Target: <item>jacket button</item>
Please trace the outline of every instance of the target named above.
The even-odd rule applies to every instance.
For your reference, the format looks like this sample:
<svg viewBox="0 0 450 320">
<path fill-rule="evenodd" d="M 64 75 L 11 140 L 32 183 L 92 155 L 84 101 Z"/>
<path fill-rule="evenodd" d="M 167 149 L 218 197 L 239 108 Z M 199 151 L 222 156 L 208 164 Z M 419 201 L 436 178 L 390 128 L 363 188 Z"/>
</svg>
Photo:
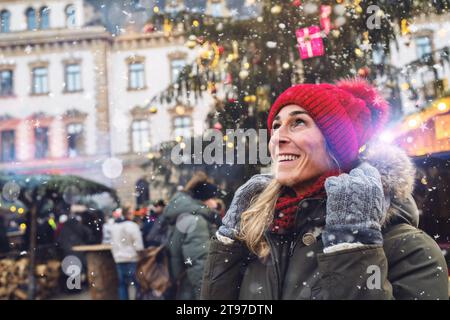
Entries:
<svg viewBox="0 0 450 320">
<path fill-rule="evenodd" d="M 302 238 L 302 242 L 307 246 L 309 246 L 315 243 L 316 241 L 316 240 L 315 236 L 311 233 L 305 233 Z"/>
</svg>

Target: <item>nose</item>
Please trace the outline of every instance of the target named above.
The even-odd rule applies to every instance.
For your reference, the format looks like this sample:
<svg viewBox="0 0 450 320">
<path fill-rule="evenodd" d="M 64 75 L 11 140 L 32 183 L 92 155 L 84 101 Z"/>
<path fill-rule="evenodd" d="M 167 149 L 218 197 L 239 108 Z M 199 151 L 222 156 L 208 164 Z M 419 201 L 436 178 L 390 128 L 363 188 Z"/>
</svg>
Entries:
<svg viewBox="0 0 450 320">
<path fill-rule="evenodd" d="M 285 144 L 289 142 L 288 135 L 288 131 L 286 127 L 286 126 L 283 125 L 272 133 L 271 141 L 274 145 L 278 145 Z"/>
</svg>

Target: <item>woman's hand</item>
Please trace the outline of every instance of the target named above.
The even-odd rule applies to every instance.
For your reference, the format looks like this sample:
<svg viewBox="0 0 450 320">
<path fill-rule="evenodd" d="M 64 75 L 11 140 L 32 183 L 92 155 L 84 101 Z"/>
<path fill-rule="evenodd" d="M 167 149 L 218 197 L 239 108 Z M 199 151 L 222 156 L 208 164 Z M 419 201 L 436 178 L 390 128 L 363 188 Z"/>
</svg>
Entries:
<svg viewBox="0 0 450 320">
<path fill-rule="evenodd" d="M 222 220 L 222 224 L 218 231 L 220 235 L 225 236 L 231 239 L 235 239 L 239 231 L 239 226 L 242 213 L 247 210 L 252 199 L 264 190 L 264 189 L 272 179 L 271 175 L 258 174 L 254 176 L 237 190 L 235 193 L 230 207 Z"/>
<path fill-rule="evenodd" d="M 383 240 L 381 232 L 381 225 L 385 217 L 388 205 L 385 199 L 380 175 L 377 169 L 365 162 L 356 168 L 351 170 L 349 174 L 342 174 L 337 177 L 331 177 L 326 180 L 325 185 L 327 196 L 327 204 L 326 225 L 322 237 L 325 248 L 341 243 L 382 244 Z"/>
</svg>

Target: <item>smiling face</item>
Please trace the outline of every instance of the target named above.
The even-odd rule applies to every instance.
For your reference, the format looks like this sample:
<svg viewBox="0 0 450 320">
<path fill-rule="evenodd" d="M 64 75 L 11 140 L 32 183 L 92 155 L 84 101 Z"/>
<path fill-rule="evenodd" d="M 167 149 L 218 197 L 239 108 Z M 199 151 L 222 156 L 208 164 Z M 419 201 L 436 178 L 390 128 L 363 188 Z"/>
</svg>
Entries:
<svg viewBox="0 0 450 320">
<path fill-rule="evenodd" d="M 333 162 L 326 148 L 326 142 L 324 137 L 320 130 L 313 120 L 304 109 L 297 105 L 288 105 L 283 107 L 274 119 L 272 126 L 272 132 L 269 147 L 272 159 L 275 166 L 275 177 L 280 184 L 291 187 L 299 193 L 313 183 L 316 179 L 329 170 L 333 168 Z"/>
</svg>

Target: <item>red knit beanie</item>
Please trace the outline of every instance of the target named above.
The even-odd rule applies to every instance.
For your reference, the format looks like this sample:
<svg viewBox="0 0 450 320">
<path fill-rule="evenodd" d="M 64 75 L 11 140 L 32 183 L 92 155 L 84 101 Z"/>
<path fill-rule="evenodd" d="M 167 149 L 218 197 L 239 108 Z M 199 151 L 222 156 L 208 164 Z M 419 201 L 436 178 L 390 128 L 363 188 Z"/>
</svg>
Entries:
<svg viewBox="0 0 450 320">
<path fill-rule="evenodd" d="M 357 158 L 359 149 L 385 125 L 388 117 L 388 105 L 375 88 L 364 80 L 358 78 L 350 80 L 342 80 L 335 85 L 329 84 L 302 84 L 290 87 L 279 96 L 270 109 L 268 119 L 268 129 L 272 130 L 272 124 L 276 115 L 285 105 L 294 104 L 300 106 L 311 116 L 324 135 L 331 150 L 339 162 L 341 166 L 346 167 Z"/>
</svg>

